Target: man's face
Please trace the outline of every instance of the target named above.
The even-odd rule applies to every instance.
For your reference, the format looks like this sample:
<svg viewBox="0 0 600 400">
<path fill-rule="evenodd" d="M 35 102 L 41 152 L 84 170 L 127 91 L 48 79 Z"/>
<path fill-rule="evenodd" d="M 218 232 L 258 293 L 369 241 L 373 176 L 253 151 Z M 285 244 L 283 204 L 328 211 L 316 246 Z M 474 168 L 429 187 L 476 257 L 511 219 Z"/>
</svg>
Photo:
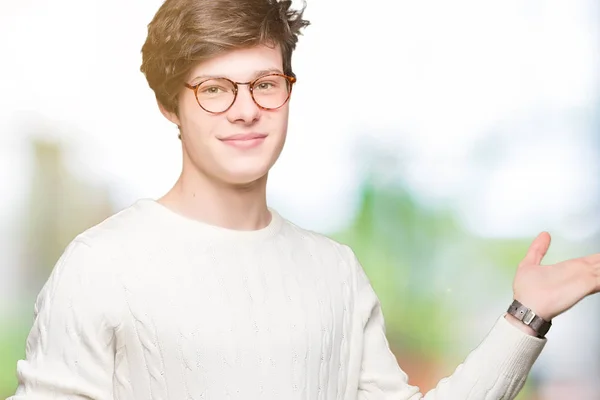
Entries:
<svg viewBox="0 0 600 400">
<path fill-rule="evenodd" d="M 250 82 L 270 72 L 283 74 L 282 54 L 279 47 L 261 46 L 236 50 L 220 55 L 200 64 L 192 70 L 187 83 L 193 85 L 204 82 L 198 89 L 201 107 L 192 89 L 185 88 L 179 98 L 178 116 L 171 115 L 170 119 L 181 127 L 184 153 L 184 170 L 192 168 L 210 177 L 228 184 L 244 185 L 264 177 L 280 155 L 286 138 L 289 110 L 289 101 L 279 108 L 272 110 L 264 110 L 256 104 L 251 95 L 249 85 L 240 85 L 234 103 L 225 111 L 219 112 L 232 102 L 227 99 L 233 99 L 234 90 L 227 86 L 227 81 L 210 78 L 223 77 L 235 82 Z M 273 88 L 288 81 L 279 81 L 277 76 L 260 82 L 254 86 L 254 97 L 264 106 L 270 107 L 279 98 Z"/>
</svg>

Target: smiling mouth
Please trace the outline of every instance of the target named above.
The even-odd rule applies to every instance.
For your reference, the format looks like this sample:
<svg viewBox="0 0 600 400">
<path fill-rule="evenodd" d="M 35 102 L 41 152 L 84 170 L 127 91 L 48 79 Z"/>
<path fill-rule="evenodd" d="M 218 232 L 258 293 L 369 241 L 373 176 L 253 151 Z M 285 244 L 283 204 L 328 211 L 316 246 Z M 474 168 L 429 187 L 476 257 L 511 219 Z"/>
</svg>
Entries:
<svg viewBox="0 0 600 400">
<path fill-rule="evenodd" d="M 267 135 L 265 134 L 249 133 L 251 134 L 242 134 L 234 135 L 221 139 L 220 140 L 224 143 L 233 147 L 246 149 L 256 147 L 263 143 Z"/>
<path fill-rule="evenodd" d="M 262 139 L 266 138 L 268 136 L 265 134 L 254 133 L 251 133 L 247 134 L 241 134 L 233 135 L 219 140 L 224 141 L 244 141 Z"/>
</svg>

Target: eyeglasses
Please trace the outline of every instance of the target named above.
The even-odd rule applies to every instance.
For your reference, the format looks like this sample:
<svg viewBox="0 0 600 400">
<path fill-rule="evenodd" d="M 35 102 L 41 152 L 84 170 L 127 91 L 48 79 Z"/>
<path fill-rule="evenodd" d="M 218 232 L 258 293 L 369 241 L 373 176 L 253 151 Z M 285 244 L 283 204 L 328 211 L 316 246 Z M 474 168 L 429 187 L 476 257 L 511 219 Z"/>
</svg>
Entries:
<svg viewBox="0 0 600 400">
<path fill-rule="evenodd" d="M 234 103 L 237 97 L 239 90 L 239 85 L 248 85 L 252 99 L 257 106 L 264 110 L 275 110 L 283 106 L 289 99 L 291 95 L 292 86 L 296 81 L 295 77 L 279 74 L 268 74 L 249 82 L 235 82 L 227 78 L 213 78 L 205 80 L 195 85 L 185 84 L 187 88 L 193 90 L 199 106 L 204 110 L 210 113 L 222 113 L 228 111 Z"/>
</svg>

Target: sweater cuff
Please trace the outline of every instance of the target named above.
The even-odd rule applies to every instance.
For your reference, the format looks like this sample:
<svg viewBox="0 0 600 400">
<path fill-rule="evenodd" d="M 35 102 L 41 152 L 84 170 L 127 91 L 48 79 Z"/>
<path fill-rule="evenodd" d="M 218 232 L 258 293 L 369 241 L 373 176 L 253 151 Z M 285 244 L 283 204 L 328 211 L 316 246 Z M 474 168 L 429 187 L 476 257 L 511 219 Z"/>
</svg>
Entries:
<svg viewBox="0 0 600 400">
<path fill-rule="evenodd" d="M 481 347 L 486 350 L 484 354 L 495 354 L 494 358 L 487 361 L 495 364 L 499 372 L 505 376 L 520 377 L 526 377 L 546 344 L 547 340 L 529 335 L 511 324 L 503 313 L 482 343 Z"/>
</svg>

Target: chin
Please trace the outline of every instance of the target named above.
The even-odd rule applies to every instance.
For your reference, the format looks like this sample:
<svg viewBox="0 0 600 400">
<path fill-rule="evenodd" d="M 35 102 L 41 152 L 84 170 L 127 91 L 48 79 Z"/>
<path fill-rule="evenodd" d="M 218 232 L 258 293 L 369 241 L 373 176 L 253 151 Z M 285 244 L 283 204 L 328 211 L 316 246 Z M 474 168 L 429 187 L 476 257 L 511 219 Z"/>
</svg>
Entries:
<svg viewBox="0 0 600 400">
<path fill-rule="evenodd" d="M 240 157 L 236 159 L 229 158 L 226 162 L 220 162 L 220 177 L 222 181 L 234 185 L 248 185 L 256 182 L 266 177 L 271 168 L 275 163 L 278 157 L 279 153 L 274 154 L 263 154 L 257 157 Z"/>
<path fill-rule="evenodd" d="M 234 170 L 229 170 L 224 173 L 221 178 L 225 182 L 232 185 L 239 186 L 245 186 L 250 185 L 266 177 L 268 173 L 269 168 L 244 168 L 246 169 Z"/>
</svg>

